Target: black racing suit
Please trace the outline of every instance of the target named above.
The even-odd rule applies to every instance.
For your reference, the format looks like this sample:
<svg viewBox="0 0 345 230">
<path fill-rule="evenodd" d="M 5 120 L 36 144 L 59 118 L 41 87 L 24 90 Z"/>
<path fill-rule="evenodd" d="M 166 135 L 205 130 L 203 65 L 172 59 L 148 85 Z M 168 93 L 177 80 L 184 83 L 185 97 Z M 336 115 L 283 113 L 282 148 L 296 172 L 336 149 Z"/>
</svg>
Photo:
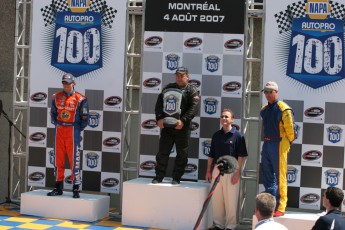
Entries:
<svg viewBox="0 0 345 230">
<path fill-rule="evenodd" d="M 176 88 L 182 91 L 181 112 L 179 119 L 184 123 L 183 128 L 179 130 L 172 128 L 162 128 L 161 133 L 159 144 L 159 150 L 156 156 L 157 165 L 155 168 L 156 174 L 156 178 L 163 179 L 166 173 L 166 169 L 168 165 L 169 157 L 174 144 L 175 144 L 177 154 L 174 167 L 172 176 L 174 180 L 180 181 L 184 173 L 188 160 L 188 144 L 190 136 L 190 129 L 191 121 L 198 112 L 199 108 L 199 103 L 200 99 L 199 90 L 195 86 L 188 83 L 185 87 L 181 88 L 175 83 L 170 83 L 161 91 L 171 88 Z M 167 116 L 163 111 L 163 93 L 160 93 L 157 99 L 155 110 L 156 119 L 157 121 Z"/>
</svg>

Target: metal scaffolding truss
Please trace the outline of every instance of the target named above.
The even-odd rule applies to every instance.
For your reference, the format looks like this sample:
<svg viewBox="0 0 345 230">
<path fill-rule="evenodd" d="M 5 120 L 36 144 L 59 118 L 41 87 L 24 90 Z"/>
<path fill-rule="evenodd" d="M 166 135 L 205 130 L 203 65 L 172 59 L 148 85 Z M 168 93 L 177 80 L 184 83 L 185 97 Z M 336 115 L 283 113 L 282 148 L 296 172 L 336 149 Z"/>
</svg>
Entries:
<svg viewBox="0 0 345 230">
<path fill-rule="evenodd" d="M 128 5 L 128 23 L 127 40 L 128 44 L 127 51 L 127 64 L 125 82 L 125 96 L 123 126 L 124 142 L 121 167 L 122 169 L 122 181 L 138 177 L 138 164 L 139 160 L 137 154 L 136 148 L 138 147 L 139 139 L 139 131 L 133 131 L 132 128 L 137 128 L 139 120 L 140 90 L 141 50 L 142 43 L 143 9 L 143 4 L 141 0 L 129 0 Z"/>
<path fill-rule="evenodd" d="M 12 119 L 13 123 L 22 133 L 26 133 L 28 126 L 28 106 L 29 56 L 30 44 L 29 46 L 30 24 L 30 18 L 31 0 L 16 0 L 16 20 L 15 33 L 14 70 L 13 95 L 13 108 Z M 27 163 L 28 159 L 27 154 L 26 139 L 16 130 L 14 126 L 11 126 L 10 151 L 10 175 L 8 175 L 10 179 L 9 188 L 10 193 L 9 198 L 14 201 L 20 202 L 20 194 L 27 190 Z"/>
<path fill-rule="evenodd" d="M 140 95 L 140 81 L 142 58 L 143 17 L 144 11 L 143 0 L 128 0 L 127 56 L 125 81 L 124 90 L 124 111 L 122 119 L 123 141 L 123 152 L 121 161 L 121 182 L 138 177 L 139 159 L 138 149 L 139 137 L 140 135 L 138 129 L 140 123 L 139 108 L 141 102 Z M 30 45 L 29 41 L 30 35 L 31 4 L 32 0 L 16 0 L 15 56 L 14 69 L 13 100 L 13 123 L 25 134 L 28 128 L 29 108 L 29 97 L 28 93 L 29 85 L 29 57 Z M 258 123 L 260 118 L 251 116 L 251 100 L 253 96 L 260 97 L 259 90 L 253 90 L 253 81 L 257 81 L 261 84 L 261 75 L 258 77 L 253 74 L 253 66 L 255 62 L 261 65 L 261 58 L 255 58 L 254 39 L 258 39 L 254 31 L 255 20 L 263 17 L 264 12 L 263 7 L 263 3 L 256 0 L 246 0 L 247 11 L 245 36 L 246 40 L 246 47 L 243 89 L 243 110 L 242 125 L 244 134 L 246 135 L 252 122 Z M 11 136 L 10 143 L 11 147 L 10 166 L 10 199 L 16 201 L 20 201 L 20 194 L 28 190 L 27 179 L 28 152 L 27 145 L 27 140 L 11 126 Z M 246 223 L 252 220 L 245 217 L 246 205 L 247 183 L 250 181 L 257 181 L 257 174 L 256 169 L 252 170 L 245 166 L 242 175 L 239 215 L 240 222 Z M 263 32 L 263 28 L 260 28 L 261 32 Z M 260 47 L 263 47 L 261 41 Z"/>
<path fill-rule="evenodd" d="M 263 40 L 259 38 L 260 34 L 254 32 L 258 30 L 262 34 L 264 30 L 262 20 L 259 24 L 257 21 L 262 19 L 264 14 L 264 5 L 262 0 L 246 0 L 246 11 L 247 15 L 245 25 L 245 61 L 244 65 L 243 92 L 243 103 L 242 131 L 246 138 L 249 139 L 249 131 L 253 126 L 253 124 L 259 127 L 256 140 L 261 140 L 260 139 L 260 118 L 253 116 L 252 110 L 254 105 L 251 104 L 254 97 L 258 98 L 261 102 L 261 95 L 259 90 L 255 88 L 254 83 L 259 86 L 261 85 L 261 64 L 261 56 L 263 44 Z M 252 211 L 247 212 L 249 202 L 247 190 L 248 185 L 251 181 L 255 184 L 257 192 L 258 178 L 258 163 L 259 159 L 257 159 L 256 167 L 252 169 L 247 166 L 247 161 L 245 162 L 241 176 L 240 192 L 238 214 L 239 222 L 243 224 L 252 224 L 252 216 L 245 216 Z M 254 66 L 256 63 L 256 69 L 259 70 L 259 75 L 254 73 Z M 256 151 L 260 150 L 260 142 L 257 141 Z M 259 45 L 255 44 L 255 41 L 261 41 Z M 262 25 L 261 28 L 257 28 L 258 24 Z M 255 154 L 254 150 L 251 154 Z"/>
<path fill-rule="evenodd" d="M 139 158 L 138 154 L 139 134 L 138 128 L 140 123 L 140 118 L 139 105 L 141 104 L 140 95 L 140 86 L 141 54 L 142 41 L 143 15 L 143 2 L 140 0 L 129 0 L 128 3 L 127 44 L 128 42 L 127 51 L 127 60 L 124 95 L 124 111 L 122 119 L 122 135 L 123 139 L 121 159 L 121 180 L 120 203 L 119 201 L 120 210 L 122 210 L 122 196 L 123 182 L 138 177 L 138 170 Z"/>
</svg>

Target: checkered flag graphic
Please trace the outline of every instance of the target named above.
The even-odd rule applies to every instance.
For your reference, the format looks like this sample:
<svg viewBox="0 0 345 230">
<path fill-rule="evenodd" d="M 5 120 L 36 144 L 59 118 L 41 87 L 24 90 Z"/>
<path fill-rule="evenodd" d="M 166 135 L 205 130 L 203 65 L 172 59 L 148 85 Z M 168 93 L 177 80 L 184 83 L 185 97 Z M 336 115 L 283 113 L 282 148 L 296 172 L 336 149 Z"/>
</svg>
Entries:
<svg viewBox="0 0 345 230">
<path fill-rule="evenodd" d="M 102 14 L 102 21 L 104 25 L 110 27 L 108 28 L 112 28 L 112 25 L 111 25 L 114 21 L 115 15 L 116 17 L 117 10 L 112 7 L 109 7 L 107 5 Z"/>
<path fill-rule="evenodd" d="M 53 4 L 51 4 L 46 6 L 42 8 L 41 7 L 41 11 L 45 25 L 46 26 L 53 24 L 55 21 L 55 13 Z"/>
<path fill-rule="evenodd" d="M 113 22 L 117 12 L 117 10 L 113 8 L 108 6 L 105 0 L 91 0 L 89 9 L 88 11 L 96 12 L 101 13 L 102 17 L 102 22 L 104 26 L 108 26 L 109 28 L 113 27 L 111 25 Z"/>
<path fill-rule="evenodd" d="M 53 6 L 54 4 L 55 10 L 56 12 L 60 12 L 67 11 L 68 9 L 68 5 L 67 0 L 52 0 L 53 2 Z"/>
<path fill-rule="evenodd" d="M 67 0 L 52 0 L 52 3 L 40 9 L 43 17 L 44 23 L 45 21 L 45 26 L 51 25 L 51 24 L 55 23 L 56 17 L 56 12 L 60 12 L 67 11 L 68 9 L 68 7 Z"/>
<path fill-rule="evenodd" d="M 306 1 L 300 1 L 298 2 L 293 3 L 289 5 L 288 6 L 288 12 L 291 19 L 292 21 L 292 18 L 297 18 L 306 17 Z"/>
<path fill-rule="evenodd" d="M 292 23 L 287 10 L 283 11 L 282 11 L 274 15 L 275 18 L 278 25 L 279 33 L 282 33 L 287 31 L 291 29 L 291 25 Z"/>
<path fill-rule="evenodd" d="M 331 7 L 330 18 L 333 18 L 343 20 L 345 19 L 345 5 L 338 3 L 339 2 L 330 1 Z"/>
<path fill-rule="evenodd" d="M 292 20 L 293 18 L 297 18 L 306 17 L 305 7 L 307 2 L 308 1 L 300 1 L 291 4 L 287 6 L 287 10 L 283 11 L 280 12 L 274 15 L 275 18 L 278 25 L 279 33 L 282 33 L 287 31 L 291 29 L 292 24 Z"/>
<path fill-rule="evenodd" d="M 117 10 L 112 7 L 107 6 L 106 1 L 104 0 L 92 0 L 90 4 L 89 11 L 101 13 L 102 17 L 102 23 L 110 28 L 113 22 L 117 12 Z M 51 4 L 40 9 L 45 23 L 45 26 L 55 23 L 56 18 L 56 14 L 57 12 L 61 12 L 68 11 L 68 5 L 67 0 L 52 0 Z"/>
<path fill-rule="evenodd" d="M 89 9 L 87 10 L 89 11 L 101 13 L 104 9 L 106 6 L 106 1 L 104 0 L 91 0 Z"/>
</svg>

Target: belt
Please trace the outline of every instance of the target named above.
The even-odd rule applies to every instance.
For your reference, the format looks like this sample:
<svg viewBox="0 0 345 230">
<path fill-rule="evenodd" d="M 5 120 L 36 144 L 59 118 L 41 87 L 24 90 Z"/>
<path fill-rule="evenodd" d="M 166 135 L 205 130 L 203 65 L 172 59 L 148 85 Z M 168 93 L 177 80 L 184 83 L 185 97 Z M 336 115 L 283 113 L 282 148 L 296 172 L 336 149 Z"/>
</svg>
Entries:
<svg viewBox="0 0 345 230">
<path fill-rule="evenodd" d="M 73 126 L 78 124 L 74 122 L 64 122 L 57 120 L 57 124 L 64 126 Z"/>
</svg>

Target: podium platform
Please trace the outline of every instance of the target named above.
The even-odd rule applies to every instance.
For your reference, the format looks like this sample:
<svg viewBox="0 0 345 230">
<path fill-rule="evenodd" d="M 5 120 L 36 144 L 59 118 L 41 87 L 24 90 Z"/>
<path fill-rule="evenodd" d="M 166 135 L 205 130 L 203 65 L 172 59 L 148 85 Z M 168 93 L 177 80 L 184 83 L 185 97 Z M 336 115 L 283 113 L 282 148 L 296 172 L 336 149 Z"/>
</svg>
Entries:
<svg viewBox="0 0 345 230">
<path fill-rule="evenodd" d="M 137 178 L 123 183 L 122 219 L 122 224 L 125 225 L 147 227 L 166 229 L 175 229 L 188 230 L 193 229 L 201 211 L 205 200 L 209 192 L 210 184 L 203 182 L 187 182 L 183 181 L 178 185 L 173 185 L 168 181 L 163 181 L 163 183 L 155 184 L 151 183 L 152 179 L 148 178 Z M 204 215 L 199 229 L 205 229 L 212 225 L 212 218 L 211 213 L 212 207 L 210 202 Z"/>
<path fill-rule="evenodd" d="M 103 218 L 109 216 L 109 208 L 110 198 L 109 196 L 80 193 L 80 198 L 76 199 L 72 198 L 72 192 L 63 192 L 63 195 L 59 196 L 46 196 L 48 190 L 35 190 L 30 192 L 22 193 L 21 196 L 20 213 L 22 214 L 45 217 L 74 220 L 92 222 Z"/>
<path fill-rule="evenodd" d="M 293 212 L 287 211 L 284 216 L 280 217 L 274 217 L 274 221 L 278 222 L 286 227 L 290 230 L 303 230 L 310 229 L 314 226 L 315 222 L 320 216 L 320 214 L 314 213 L 297 212 Z M 257 220 L 256 216 L 254 214 L 253 218 L 252 229 L 254 229 L 258 221 Z"/>
</svg>

